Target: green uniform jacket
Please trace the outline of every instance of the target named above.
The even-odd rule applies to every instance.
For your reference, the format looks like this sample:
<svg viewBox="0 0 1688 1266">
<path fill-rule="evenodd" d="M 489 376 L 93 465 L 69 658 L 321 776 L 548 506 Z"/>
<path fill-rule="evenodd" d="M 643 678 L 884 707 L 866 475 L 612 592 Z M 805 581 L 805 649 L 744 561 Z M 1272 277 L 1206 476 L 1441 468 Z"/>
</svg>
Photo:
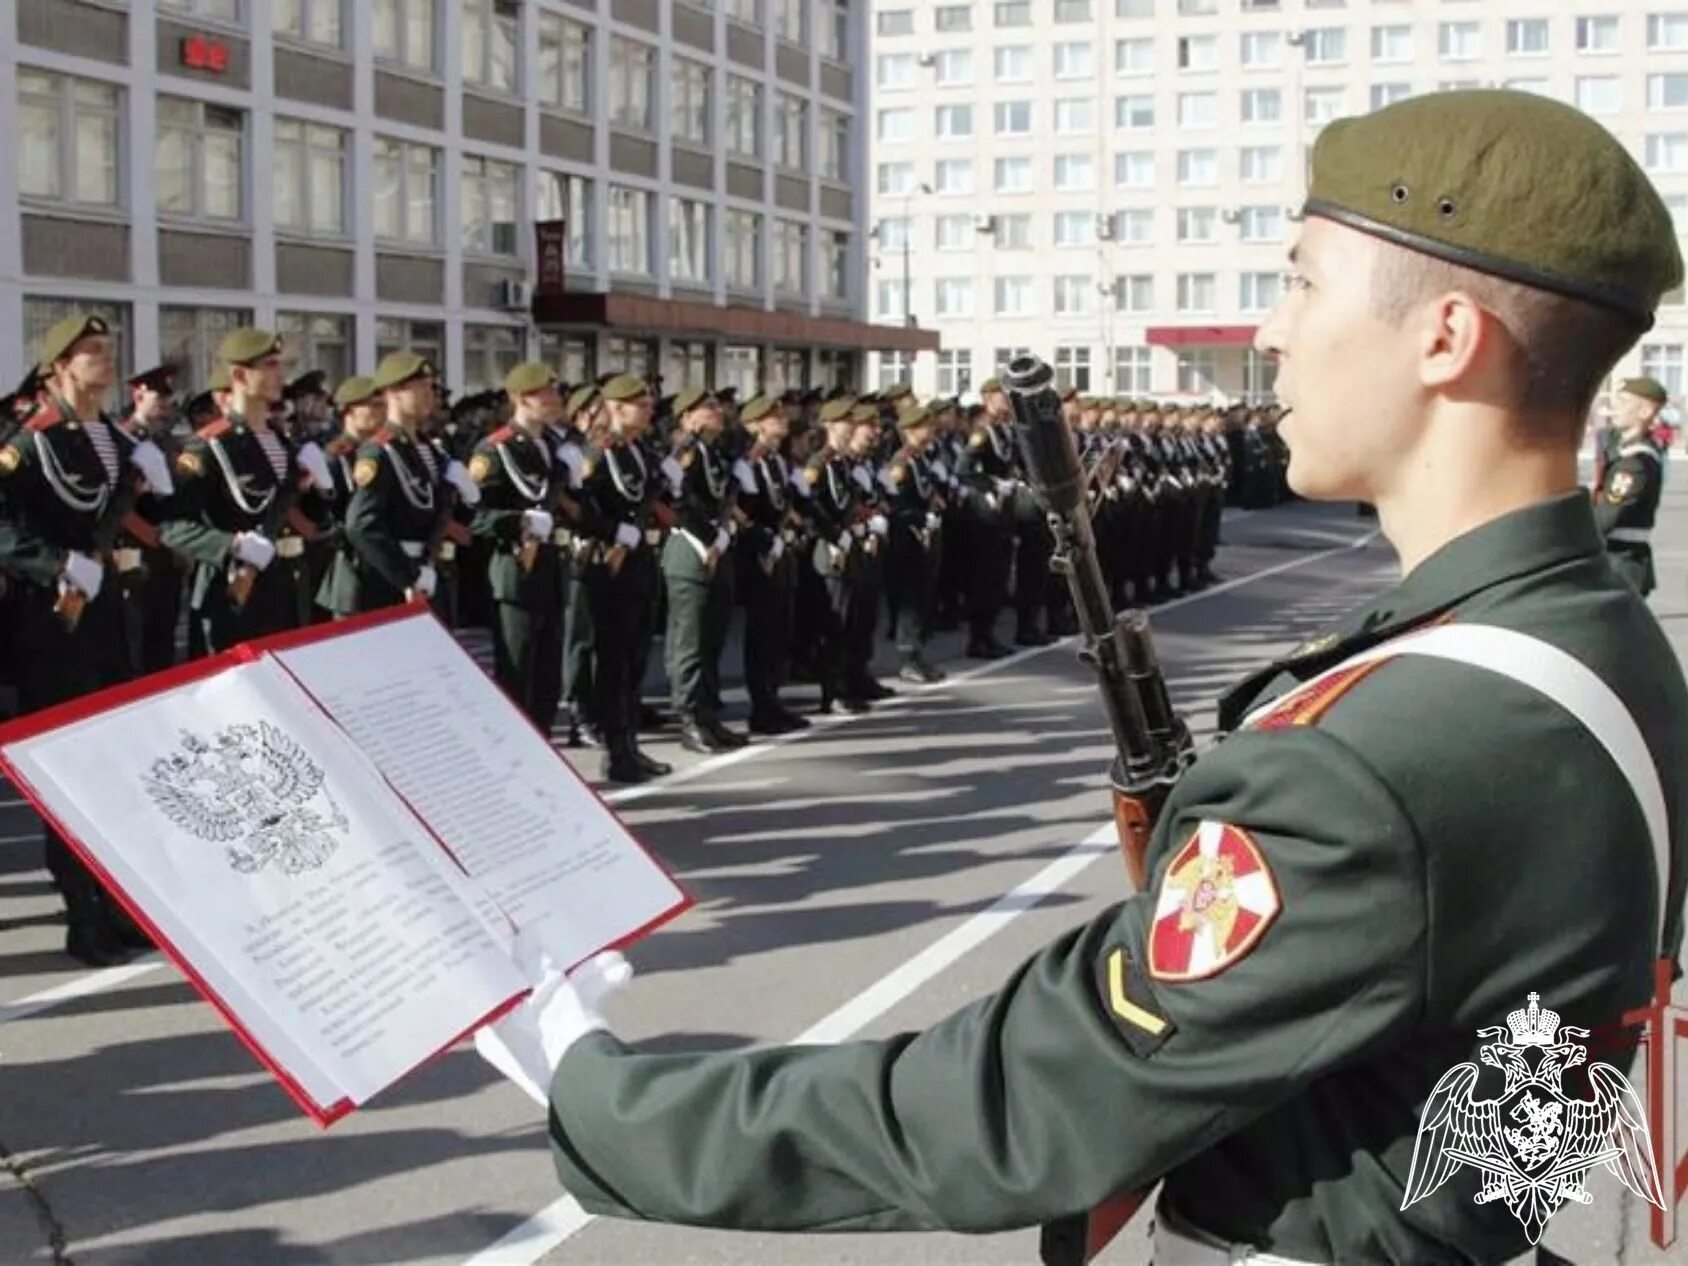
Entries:
<svg viewBox="0 0 1688 1266">
<path fill-rule="evenodd" d="M 41 406 L 0 448 L 0 574 L 7 573 L 54 593 L 68 553 L 75 551 L 97 556 L 110 550 L 120 531 L 120 520 L 135 506 L 135 482 L 127 466 L 134 441 L 120 427 L 102 418 L 84 424 L 65 403 L 44 396 Z M 97 425 L 109 436 L 118 468 L 114 475 L 104 467 L 89 430 Z"/>
<path fill-rule="evenodd" d="M 562 1058 L 551 1088 L 550 1134 L 560 1178 L 590 1212 L 709 1226 L 784 1230 L 947 1229 L 977 1233 L 1033 1225 L 1164 1178 L 1168 1197 L 1197 1227 L 1291 1257 L 1347 1263 L 1494 1262 L 1528 1247 L 1520 1225 L 1500 1201 L 1477 1207 L 1469 1167 L 1428 1198 L 1400 1211 L 1421 1110 L 1435 1082 L 1534 991 L 1568 1023 L 1596 1030 L 1650 998 L 1660 883 L 1641 812 L 1627 782 L 1582 724 L 1531 689 L 1477 667 L 1407 655 L 1376 667 L 1310 725 L 1237 731 L 1202 757 L 1176 787 L 1150 845 L 1150 886 L 1027 960 L 999 992 L 918 1033 L 831 1046 L 704 1054 L 640 1054 L 602 1033 L 581 1041 Z M 1586 493 L 1577 491 L 1510 514 L 1448 544 L 1393 590 L 1226 701 L 1227 717 L 1375 643 L 1443 615 L 1532 634 L 1575 654 L 1614 690 L 1634 716 L 1664 783 L 1673 840 L 1664 953 L 1679 952 L 1688 807 L 1688 694 L 1670 644 L 1638 598 L 1608 567 Z M 1205 822 L 1246 831 L 1269 871 L 1281 908 L 1223 969 L 1178 980 L 1151 974 L 1150 939 L 1173 938 L 1193 896 L 1169 884 L 1169 867 Z"/>
<path fill-rule="evenodd" d="M 1655 582 L 1650 538 L 1662 492 L 1664 456 L 1650 440 L 1643 438 L 1616 448 L 1605 470 L 1596 509 L 1597 519 L 1611 554 L 1614 567 L 1644 595 L 1650 593 Z"/>
<path fill-rule="evenodd" d="M 559 541 L 571 538 L 570 522 L 559 507 L 560 470 L 554 471 L 547 439 L 534 439 L 512 425 L 493 432 L 475 448 L 469 463 L 470 476 L 481 489 L 481 500 L 474 513 L 470 531 L 493 544 L 488 570 L 492 599 L 536 610 L 562 603 L 564 576 Z M 539 543 L 531 570 L 522 569 L 523 514 L 531 509 L 554 515 L 553 538 Z"/>
<path fill-rule="evenodd" d="M 353 472 L 354 490 L 347 507 L 344 528 L 347 547 L 338 552 L 318 598 L 327 609 L 340 614 L 371 611 L 402 603 L 436 549 L 448 507 L 441 460 L 430 444 L 419 442 L 401 430 L 384 428 L 359 449 Z"/>
<path fill-rule="evenodd" d="M 704 561 L 698 550 L 706 552 L 716 545 L 720 532 L 727 531 L 729 536 L 720 553 L 725 555 L 730 544 L 729 507 L 736 503 L 736 484 L 731 472 L 731 464 L 716 444 L 689 437 L 681 442 L 669 459 L 680 472 L 674 503 L 676 522 L 662 553 L 662 571 L 676 579 L 703 582 L 706 578 Z M 727 574 L 718 564 L 714 576 Z M 665 461 L 664 470 L 672 470 Z"/>
</svg>

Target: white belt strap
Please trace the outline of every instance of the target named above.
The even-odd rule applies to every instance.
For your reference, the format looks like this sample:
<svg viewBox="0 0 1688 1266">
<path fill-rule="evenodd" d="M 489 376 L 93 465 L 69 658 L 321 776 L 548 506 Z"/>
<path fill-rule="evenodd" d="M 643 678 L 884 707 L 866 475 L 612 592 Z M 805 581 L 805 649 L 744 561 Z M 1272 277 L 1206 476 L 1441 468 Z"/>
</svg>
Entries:
<svg viewBox="0 0 1688 1266">
<path fill-rule="evenodd" d="M 1533 636 L 1494 626 L 1456 623 L 1438 626 L 1380 644 L 1349 658 L 1291 693 L 1307 690 L 1327 677 L 1368 663 L 1409 653 L 1463 663 L 1495 672 L 1543 694 L 1573 716 L 1601 744 L 1626 779 L 1644 815 L 1656 863 L 1658 936 L 1664 939 L 1670 879 L 1670 834 L 1665 795 L 1654 761 L 1637 724 L 1618 696 L 1590 669 L 1569 653 Z M 1279 698 L 1250 714 L 1249 721 L 1284 702 Z"/>
<path fill-rule="evenodd" d="M 419 559 L 424 557 L 427 551 L 426 542 L 418 541 L 399 541 L 402 552 L 408 557 L 414 559 Z"/>
<path fill-rule="evenodd" d="M 1641 544 L 1650 544 L 1653 529 L 1643 528 L 1615 528 L 1607 533 L 1606 540 L 1612 541 Z"/>
</svg>

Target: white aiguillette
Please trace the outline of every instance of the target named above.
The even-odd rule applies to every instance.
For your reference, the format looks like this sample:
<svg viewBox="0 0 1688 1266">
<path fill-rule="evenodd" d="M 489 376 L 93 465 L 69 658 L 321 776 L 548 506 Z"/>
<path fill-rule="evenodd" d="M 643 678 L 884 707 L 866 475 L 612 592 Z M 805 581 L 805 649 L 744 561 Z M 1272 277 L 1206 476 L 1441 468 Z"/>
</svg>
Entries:
<svg viewBox="0 0 1688 1266">
<path fill-rule="evenodd" d="M 427 610 L 408 606 L 251 644 L 0 726 L 0 765 L 310 1115 L 325 1126 L 518 1003 L 537 982 L 515 943 L 541 946 L 549 963 L 574 964 L 637 938 L 686 910 L 690 899 Z"/>
</svg>

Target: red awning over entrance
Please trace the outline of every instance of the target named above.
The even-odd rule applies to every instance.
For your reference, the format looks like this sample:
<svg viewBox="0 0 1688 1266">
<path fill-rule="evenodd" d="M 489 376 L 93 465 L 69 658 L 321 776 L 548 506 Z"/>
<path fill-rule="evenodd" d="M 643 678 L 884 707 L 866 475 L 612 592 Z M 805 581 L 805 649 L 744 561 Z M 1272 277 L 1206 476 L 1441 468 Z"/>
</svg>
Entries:
<svg viewBox="0 0 1688 1266">
<path fill-rule="evenodd" d="M 1211 326 L 1150 327 L 1146 333 L 1146 342 L 1152 346 L 1179 347 L 1252 346 L 1258 326 L 1246 325 Z"/>
<path fill-rule="evenodd" d="M 658 298 L 628 293 L 572 292 L 553 295 L 536 295 L 533 304 L 534 319 L 542 325 L 580 324 L 650 334 L 731 339 L 852 349 L 915 352 L 939 349 L 939 332 L 927 328 L 878 325 L 835 317 L 813 317 L 806 314 L 736 307 L 724 307 L 705 302 Z"/>
</svg>

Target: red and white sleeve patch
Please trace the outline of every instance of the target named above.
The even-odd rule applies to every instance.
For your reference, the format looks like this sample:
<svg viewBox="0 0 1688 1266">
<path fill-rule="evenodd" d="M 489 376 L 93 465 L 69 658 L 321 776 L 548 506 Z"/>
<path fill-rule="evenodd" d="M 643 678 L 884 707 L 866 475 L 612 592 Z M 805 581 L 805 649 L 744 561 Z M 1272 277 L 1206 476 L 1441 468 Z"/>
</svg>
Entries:
<svg viewBox="0 0 1688 1266">
<path fill-rule="evenodd" d="M 1152 978 L 1172 982 L 1193 981 L 1215 976 L 1250 953 L 1282 908 L 1281 897 L 1269 866 L 1259 846 L 1247 831 L 1225 823 L 1203 820 L 1164 873 L 1148 938 L 1148 967 Z"/>
</svg>

